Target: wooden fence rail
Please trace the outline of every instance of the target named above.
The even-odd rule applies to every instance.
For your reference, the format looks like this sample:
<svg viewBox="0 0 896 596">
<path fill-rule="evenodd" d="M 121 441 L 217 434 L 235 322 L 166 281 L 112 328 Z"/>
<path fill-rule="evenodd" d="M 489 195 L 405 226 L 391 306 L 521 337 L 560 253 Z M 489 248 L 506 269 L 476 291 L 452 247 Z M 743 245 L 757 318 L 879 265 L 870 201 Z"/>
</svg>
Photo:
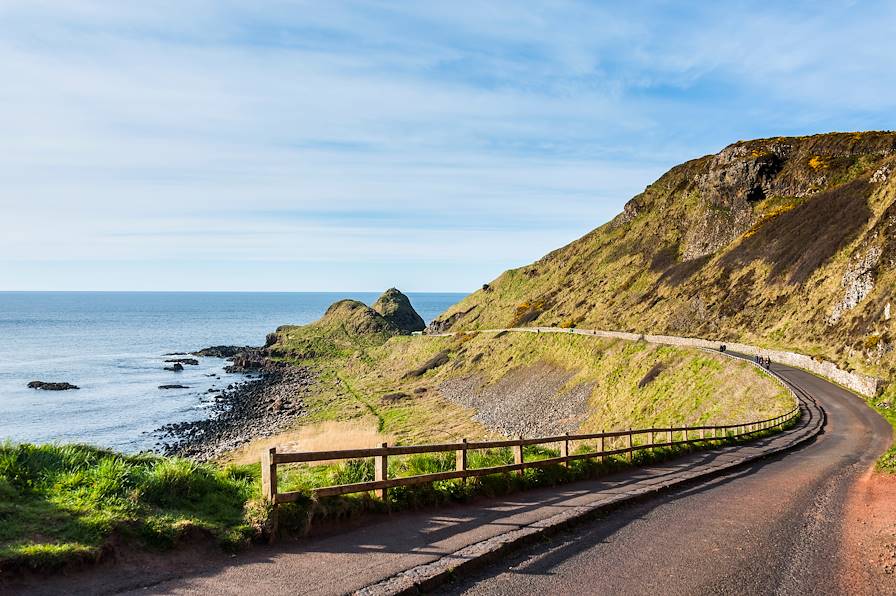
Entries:
<svg viewBox="0 0 896 596">
<path fill-rule="evenodd" d="M 374 491 L 379 498 L 386 499 L 389 488 L 430 483 L 444 480 L 469 478 L 516 471 L 521 474 L 523 469 L 562 464 L 577 460 L 624 455 L 632 462 L 634 452 L 658 448 L 720 441 L 747 436 L 781 426 L 798 417 L 801 409 L 798 405 L 788 413 L 772 418 L 742 424 L 638 429 L 575 435 L 567 434 L 547 437 L 492 441 L 466 441 L 427 445 L 389 446 L 385 443 L 377 448 L 289 453 L 278 453 L 274 447 L 262 453 L 262 489 L 264 498 L 274 505 L 295 501 L 306 493 L 298 492 L 277 492 L 277 465 L 285 464 L 369 458 L 374 458 L 374 481 L 315 488 L 312 492 L 319 497 Z M 455 470 L 403 477 L 388 478 L 388 461 L 390 456 L 437 453 L 456 452 Z M 509 448 L 513 450 L 514 464 L 469 469 L 467 455 L 470 450 Z M 560 456 L 525 462 L 523 446 L 559 444 Z M 574 454 L 570 453 L 570 441 L 599 441 L 600 448 L 596 451 Z M 624 447 L 613 445 L 606 449 L 606 439 L 615 443 L 624 438 Z M 648 437 L 640 443 L 634 439 Z"/>
</svg>

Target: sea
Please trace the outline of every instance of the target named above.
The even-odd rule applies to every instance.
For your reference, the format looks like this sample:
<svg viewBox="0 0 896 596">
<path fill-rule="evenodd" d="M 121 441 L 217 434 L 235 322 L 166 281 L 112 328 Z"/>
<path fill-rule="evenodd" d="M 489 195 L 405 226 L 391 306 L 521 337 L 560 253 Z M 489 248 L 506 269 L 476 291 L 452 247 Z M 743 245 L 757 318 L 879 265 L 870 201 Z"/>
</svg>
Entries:
<svg viewBox="0 0 896 596">
<path fill-rule="evenodd" d="M 203 418 L 212 402 L 208 389 L 225 387 L 243 376 L 224 373 L 224 359 L 199 357 L 200 366 L 185 366 L 182 372 L 164 371 L 166 354 L 192 352 L 212 345 L 264 345 L 265 335 L 283 324 L 306 324 L 319 318 L 333 301 L 349 297 L 372 305 L 379 293 L 195 293 L 119 292 L 0 292 L 0 441 L 43 443 L 85 443 L 129 453 L 153 450 L 158 440 L 153 431 L 166 424 Z M 411 302 L 427 323 L 465 296 L 460 293 L 408 293 Z M 34 380 L 72 383 L 81 389 L 66 391 L 46 391 L 26 388 Z M 188 389 L 160 390 L 163 384 L 184 384 Z"/>
</svg>

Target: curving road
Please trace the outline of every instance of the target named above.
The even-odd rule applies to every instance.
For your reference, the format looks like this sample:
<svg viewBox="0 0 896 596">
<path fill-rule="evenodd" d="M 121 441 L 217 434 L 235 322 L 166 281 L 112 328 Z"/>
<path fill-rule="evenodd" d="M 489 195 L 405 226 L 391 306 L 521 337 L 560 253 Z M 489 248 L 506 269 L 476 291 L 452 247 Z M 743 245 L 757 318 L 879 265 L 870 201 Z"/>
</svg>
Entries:
<svg viewBox="0 0 896 596">
<path fill-rule="evenodd" d="M 590 523 L 494 565 L 461 582 L 444 588 L 447 593 L 486 595 L 535 593 L 548 594 L 646 594 L 650 593 L 711 594 L 896 594 L 896 578 L 872 585 L 849 569 L 862 554 L 844 539 L 847 502 L 851 491 L 890 443 L 891 426 L 853 394 L 808 373 L 780 365 L 771 367 L 794 387 L 816 398 L 829 415 L 825 431 L 809 445 L 687 489 L 668 492 Z"/>
</svg>

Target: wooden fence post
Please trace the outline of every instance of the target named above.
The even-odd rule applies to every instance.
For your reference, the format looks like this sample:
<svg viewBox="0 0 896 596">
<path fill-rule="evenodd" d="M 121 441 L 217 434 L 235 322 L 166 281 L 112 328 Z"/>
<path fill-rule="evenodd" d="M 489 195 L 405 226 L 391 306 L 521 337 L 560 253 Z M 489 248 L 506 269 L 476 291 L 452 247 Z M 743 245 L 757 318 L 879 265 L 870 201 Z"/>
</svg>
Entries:
<svg viewBox="0 0 896 596">
<path fill-rule="evenodd" d="M 599 445 L 599 450 L 602 454 L 605 450 L 605 437 L 602 435 L 606 432 L 604 428 L 601 431 L 601 435 Z M 600 458 L 601 463 L 605 462 L 606 459 L 604 455 L 601 455 Z"/>
<path fill-rule="evenodd" d="M 633 435 L 631 427 L 628 433 L 628 460 L 630 464 L 633 463 L 633 455 L 634 451 L 633 446 Z"/>
<path fill-rule="evenodd" d="M 277 478 L 276 465 L 274 461 L 276 453 L 276 447 L 272 447 L 267 450 L 262 452 L 261 470 L 262 476 L 262 495 L 265 500 L 272 504 L 276 505 L 277 483 Z"/>
<path fill-rule="evenodd" d="M 462 444 L 461 448 L 456 451 L 456 471 L 467 471 L 467 438 L 462 439 Z M 466 477 L 461 477 L 461 482 L 464 483 L 466 482 Z"/>
<path fill-rule="evenodd" d="M 388 479 L 388 456 L 384 454 L 385 455 L 374 456 L 374 465 L 375 481 L 382 481 Z M 384 501 L 387 499 L 388 489 L 382 488 L 375 490 L 375 495 Z M 387 443 L 382 443 L 381 447 L 385 449 L 388 446 Z"/>
<path fill-rule="evenodd" d="M 275 459 L 276 451 L 276 447 L 272 447 L 267 450 L 262 451 L 261 464 L 262 488 L 262 497 L 267 502 L 270 507 L 269 520 L 269 527 L 270 533 L 268 537 L 269 542 L 275 542 L 278 534 L 278 508 L 276 499 L 277 493 L 277 475 Z"/>
<path fill-rule="evenodd" d="M 569 456 L 569 434 L 571 433 L 566 432 L 565 435 L 566 438 L 560 443 L 560 455 L 563 459 Z M 562 463 L 565 467 L 569 467 L 569 460 Z"/>
<path fill-rule="evenodd" d="M 514 447 L 514 464 L 523 464 L 524 462 L 523 445 L 521 444 Z M 523 469 L 519 469 L 516 473 L 520 476 L 522 476 L 524 471 Z M 523 440 L 523 436 L 518 436 L 521 441 Z"/>
</svg>

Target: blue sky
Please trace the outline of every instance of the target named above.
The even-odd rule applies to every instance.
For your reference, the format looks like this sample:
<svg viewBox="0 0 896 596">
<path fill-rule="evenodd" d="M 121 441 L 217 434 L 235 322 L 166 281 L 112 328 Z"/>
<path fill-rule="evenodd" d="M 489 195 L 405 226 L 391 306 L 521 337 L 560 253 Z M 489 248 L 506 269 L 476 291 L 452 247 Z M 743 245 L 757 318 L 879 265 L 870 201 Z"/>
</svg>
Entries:
<svg viewBox="0 0 896 596">
<path fill-rule="evenodd" d="M 508 268 L 526 264 L 612 218 L 624 203 L 671 166 L 745 138 L 845 130 L 892 129 L 896 104 L 896 8 L 887 2 L 698 3 L 654 2 L 311 2 L 2 0 L 0 15 L 0 290 L 377 290 L 394 285 L 409 291 L 470 291 Z"/>
</svg>

